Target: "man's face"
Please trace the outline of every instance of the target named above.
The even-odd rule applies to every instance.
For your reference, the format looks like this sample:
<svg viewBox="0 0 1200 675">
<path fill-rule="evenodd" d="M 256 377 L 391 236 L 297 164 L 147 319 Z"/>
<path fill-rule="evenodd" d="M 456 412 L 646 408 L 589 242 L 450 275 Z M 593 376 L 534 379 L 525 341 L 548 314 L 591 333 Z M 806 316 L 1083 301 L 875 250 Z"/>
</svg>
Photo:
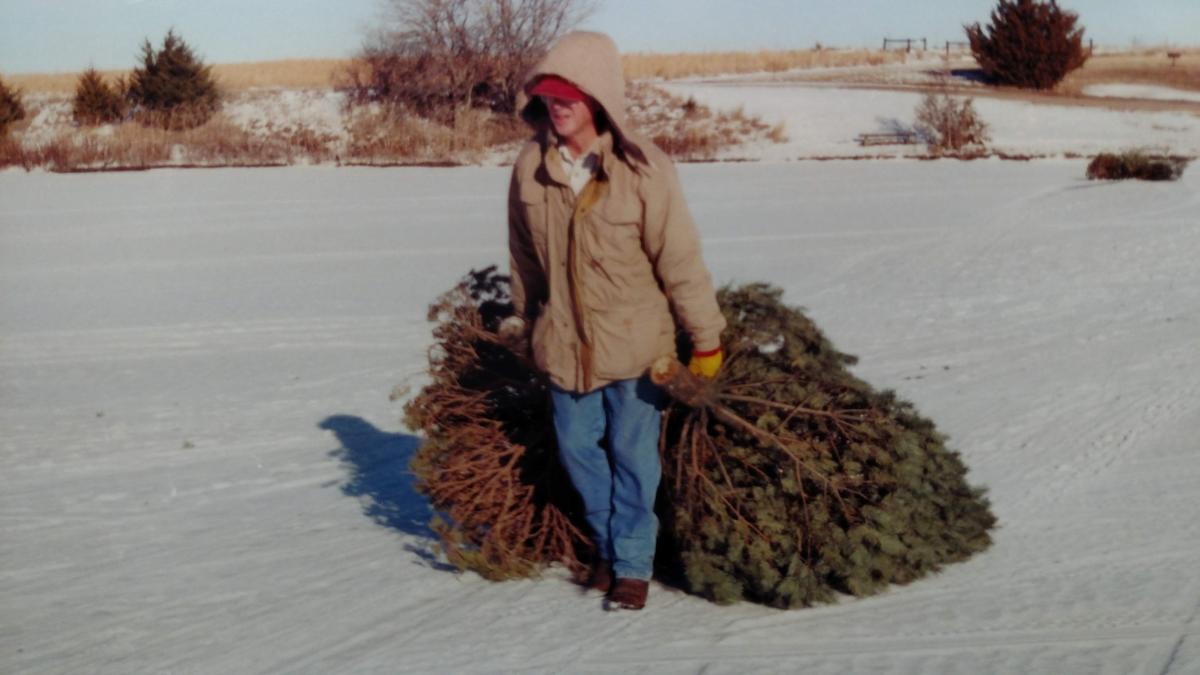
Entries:
<svg viewBox="0 0 1200 675">
<path fill-rule="evenodd" d="M 542 95 L 542 99 L 549 112 L 551 121 L 557 134 L 561 137 L 567 139 L 573 138 L 582 131 L 594 131 L 594 114 L 588 102 L 566 99 Z"/>
</svg>

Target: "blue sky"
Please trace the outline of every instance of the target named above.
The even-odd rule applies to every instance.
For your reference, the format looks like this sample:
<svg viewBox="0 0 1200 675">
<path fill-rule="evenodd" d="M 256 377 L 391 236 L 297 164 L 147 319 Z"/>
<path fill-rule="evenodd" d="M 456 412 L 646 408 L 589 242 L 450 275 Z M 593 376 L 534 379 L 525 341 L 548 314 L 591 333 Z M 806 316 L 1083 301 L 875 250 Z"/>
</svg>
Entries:
<svg viewBox="0 0 1200 675">
<path fill-rule="evenodd" d="M 171 26 L 210 63 L 302 57 L 338 57 L 352 55 L 379 14 L 380 0 L 0 0 L 0 73 L 78 71 L 91 64 L 99 68 L 132 68 L 142 40 L 149 36 L 156 44 Z M 829 46 L 878 46 L 884 36 L 928 38 L 931 43 L 963 39 L 962 23 L 986 20 L 995 0 L 599 0 L 599 10 L 584 26 L 610 33 L 624 51 L 690 51 L 812 47 L 817 41 Z M 1061 5 L 1079 13 L 1089 36 L 1102 45 L 1200 45 L 1200 0 L 1062 0 Z"/>
</svg>

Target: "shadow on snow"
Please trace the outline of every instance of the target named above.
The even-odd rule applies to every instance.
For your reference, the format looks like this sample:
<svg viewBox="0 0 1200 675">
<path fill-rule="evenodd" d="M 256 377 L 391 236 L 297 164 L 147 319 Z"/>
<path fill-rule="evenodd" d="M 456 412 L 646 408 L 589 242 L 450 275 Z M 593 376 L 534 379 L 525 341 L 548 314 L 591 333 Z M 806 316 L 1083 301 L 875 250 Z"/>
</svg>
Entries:
<svg viewBox="0 0 1200 675">
<path fill-rule="evenodd" d="M 330 456 L 338 459 L 349 476 L 340 488 L 345 495 L 358 499 L 366 516 L 379 525 L 425 539 L 424 545 L 409 544 L 406 549 L 416 554 L 432 567 L 449 570 L 454 569 L 437 559 L 435 535 L 429 527 L 432 511 L 427 499 L 415 489 L 416 478 L 409 469 L 409 463 L 421 442 L 421 438 L 408 434 L 384 432 L 360 417 L 348 415 L 332 415 L 317 426 L 334 433 L 341 447 L 330 452 Z"/>
</svg>

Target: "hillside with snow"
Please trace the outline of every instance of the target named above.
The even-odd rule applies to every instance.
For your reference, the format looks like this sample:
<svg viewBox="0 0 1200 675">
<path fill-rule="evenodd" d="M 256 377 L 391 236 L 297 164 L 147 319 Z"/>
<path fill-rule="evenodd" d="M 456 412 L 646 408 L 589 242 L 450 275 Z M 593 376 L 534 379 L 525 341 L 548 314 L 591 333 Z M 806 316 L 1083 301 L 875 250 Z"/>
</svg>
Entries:
<svg viewBox="0 0 1200 675">
<path fill-rule="evenodd" d="M 859 134 L 914 129 L 914 111 L 925 94 L 917 91 L 876 88 L 845 88 L 830 84 L 778 82 L 732 79 L 661 84 L 663 88 L 675 95 L 693 98 L 717 109 L 739 108 L 771 125 L 783 122 L 788 141 L 780 144 L 762 143 L 730 148 L 722 153 L 723 159 L 763 159 L 778 161 L 834 157 L 897 157 L 926 155 L 925 145 L 861 146 L 856 140 Z M 972 101 L 988 128 L 990 152 L 1019 157 L 1071 157 L 1138 149 L 1169 154 L 1200 156 L 1200 102 L 1191 110 L 1147 111 L 1000 99 L 979 96 Z M 1137 94 L 1137 98 L 1186 100 L 1197 93 L 1155 86 L 1143 86 L 1132 89 L 1101 89 L 1102 94 L 1116 93 Z"/>
<path fill-rule="evenodd" d="M 1086 87 L 1086 96 L 1060 97 L 992 91 L 974 80 L 949 76 L 927 59 L 897 65 L 826 68 L 639 83 L 631 88 L 630 106 L 647 135 L 692 133 L 706 137 L 717 149 L 676 153 L 681 160 L 784 161 L 838 158 L 929 157 L 925 143 L 861 146 L 860 134 L 914 130 L 916 110 L 926 92 L 942 86 L 958 98 L 970 98 L 988 128 L 988 143 L 972 152 L 1011 158 L 1081 157 L 1131 150 L 1200 157 L 1200 92 L 1147 84 L 1099 84 Z M 348 106 L 345 94 L 331 89 L 256 88 L 232 92 L 208 128 L 168 149 L 169 157 L 127 155 L 111 146 L 122 141 L 150 146 L 166 142 L 152 134 L 143 139 L 134 123 L 83 128 L 73 123 L 69 96 L 35 93 L 27 97 L 31 118 L 12 134 L 17 143 L 35 155 L 37 148 L 59 146 L 51 155 L 79 156 L 57 170 L 157 166 L 291 164 L 452 164 L 503 166 L 511 164 L 521 144 L 517 141 L 450 151 L 444 141 L 392 140 L 409 155 L 398 155 L 388 149 L 387 134 L 419 134 L 423 123 L 414 119 L 389 130 L 395 120 L 376 106 Z M 688 105 L 702 104 L 710 118 L 693 117 Z M 94 148 L 92 160 L 80 148 Z"/>
</svg>

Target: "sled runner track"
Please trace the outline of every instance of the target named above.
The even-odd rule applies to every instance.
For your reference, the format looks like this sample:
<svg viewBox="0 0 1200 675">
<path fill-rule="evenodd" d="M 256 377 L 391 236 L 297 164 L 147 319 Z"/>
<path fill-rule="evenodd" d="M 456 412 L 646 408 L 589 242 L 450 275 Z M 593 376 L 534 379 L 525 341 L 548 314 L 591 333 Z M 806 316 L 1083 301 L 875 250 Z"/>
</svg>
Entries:
<svg viewBox="0 0 1200 675">
<path fill-rule="evenodd" d="M 1159 675 L 1169 675 L 1174 672 L 1177 665 L 1182 669 L 1200 666 L 1200 645 L 1195 645 L 1198 639 L 1197 632 L 1197 618 L 1200 614 L 1200 599 L 1198 599 L 1195 607 L 1185 626 L 1185 630 L 1181 633 L 1173 646 L 1164 666 Z M 1185 664 L 1180 663 L 1180 656 L 1183 651 L 1185 644 L 1190 642 L 1192 646 L 1189 662 Z"/>
<path fill-rule="evenodd" d="M 755 656 L 816 656 L 939 651 L 946 650 L 975 650 L 980 648 L 1031 645 L 1073 644 L 1096 645 L 1114 641 L 1151 642 L 1175 642 L 1181 634 L 1178 626 L 1163 625 L 1137 628 L 1123 628 L 1104 631 L 1003 631 L 915 636 L 891 638 L 836 639 L 817 641 L 798 641 L 784 645 L 754 644 Z M 609 655 L 602 658 L 618 662 L 689 660 L 719 661 L 746 657 L 730 645 L 731 649 L 689 647 L 686 654 L 658 656 L 643 652 Z M 1189 629 L 1182 636 L 1200 636 L 1200 632 Z"/>
<path fill-rule="evenodd" d="M 1183 376 L 1173 383 L 1156 379 L 1131 386 L 1127 377 L 1123 386 L 1102 382 L 1086 393 L 1074 394 L 1071 402 L 1047 402 L 1047 419 L 1034 426 L 1035 432 L 1021 440 L 1022 446 L 1042 447 L 1052 461 L 1051 472 L 1040 477 L 1029 475 L 1030 485 L 1035 487 L 1019 505 L 1023 512 L 1033 515 L 1075 495 L 1078 490 L 1094 488 L 1098 480 L 1118 488 L 1118 484 L 1136 478 L 1126 474 L 1130 465 L 1154 460 L 1160 438 L 1173 432 L 1179 421 L 1200 408 L 1200 390 L 1194 377 Z M 1200 365 L 1192 346 L 1183 346 L 1160 355 L 1179 366 L 1179 373 L 1195 372 Z M 1120 409 L 1121 413 L 1097 415 L 1096 410 Z M 1116 472 L 1117 466 L 1123 469 L 1122 475 Z"/>
</svg>

